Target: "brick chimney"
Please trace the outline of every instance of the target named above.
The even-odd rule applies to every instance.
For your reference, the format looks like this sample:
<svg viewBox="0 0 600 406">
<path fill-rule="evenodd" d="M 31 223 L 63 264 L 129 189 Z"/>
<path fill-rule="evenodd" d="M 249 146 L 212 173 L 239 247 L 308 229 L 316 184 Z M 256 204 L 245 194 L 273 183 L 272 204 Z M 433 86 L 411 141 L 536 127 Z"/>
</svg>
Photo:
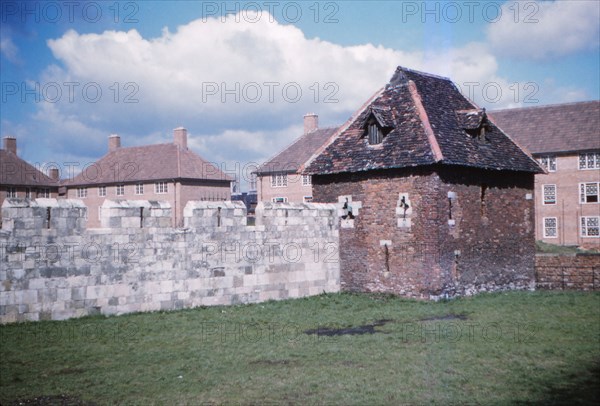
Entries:
<svg viewBox="0 0 600 406">
<path fill-rule="evenodd" d="M 309 113 L 305 115 L 304 116 L 304 134 L 305 134 L 309 133 L 318 129 L 318 115 L 313 113 Z"/>
<path fill-rule="evenodd" d="M 183 149 L 187 149 L 187 130 L 183 127 L 178 127 L 173 130 L 174 132 L 174 144 L 179 146 L 179 147 Z"/>
<path fill-rule="evenodd" d="M 108 151 L 111 152 L 117 149 L 121 146 L 120 136 L 116 134 L 111 134 L 108 139 Z"/>
<path fill-rule="evenodd" d="M 50 168 L 49 173 L 49 177 L 53 180 L 58 181 L 59 179 L 59 169 L 57 168 Z"/>
<path fill-rule="evenodd" d="M 16 155 L 17 153 L 17 142 L 15 137 L 10 136 L 6 136 L 3 140 L 3 149 L 7 151 L 11 152 Z"/>
</svg>

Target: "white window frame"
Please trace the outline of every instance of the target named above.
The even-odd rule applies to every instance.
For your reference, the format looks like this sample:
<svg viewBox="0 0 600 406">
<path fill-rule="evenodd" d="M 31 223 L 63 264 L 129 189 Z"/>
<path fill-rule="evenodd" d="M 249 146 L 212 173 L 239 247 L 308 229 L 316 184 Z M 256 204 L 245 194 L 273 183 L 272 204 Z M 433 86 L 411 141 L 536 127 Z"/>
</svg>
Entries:
<svg viewBox="0 0 600 406">
<path fill-rule="evenodd" d="M 38 197 L 45 198 L 50 198 L 50 189 L 48 188 L 42 188 L 38 190 Z"/>
<path fill-rule="evenodd" d="M 538 158 L 538 162 L 544 166 L 547 170 L 549 172 L 556 172 L 557 170 L 556 156 L 554 155 L 544 155 L 546 156 L 541 156 Z"/>
<path fill-rule="evenodd" d="M 558 221 L 557 217 L 544 217 L 543 220 L 543 234 L 544 238 L 550 239 L 551 238 L 558 238 Z M 554 227 L 548 225 L 547 222 L 551 220 L 554 220 Z M 552 229 L 554 229 L 554 235 L 549 234 L 548 231 Z"/>
<path fill-rule="evenodd" d="M 280 173 L 276 174 L 272 174 L 271 177 L 271 185 L 273 188 L 286 187 L 287 187 L 288 183 L 287 174 L 285 173 Z"/>
<path fill-rule="evenodd" d="M 125 186 L 124 184 L 120 184 L 115 186 L 116 196 L 124 196 L 125 194 Z"/>
<path fill-rule="evenodd" d="M 139 183 L 135 185 L 135 194 L 138 195 L 143 195 L 144 193 L 144 185 L 143 183 Z"/>
<path fill-rule="evenodd" d="M 302 186 L 312 186 L 312 176 L 310 175 L 302 175 Z"/>
<path fill-rule="evenodd" d="M 273 197 L 272 200 L 273 203 L 286 203 L 288 202 L 288 198 L 286 197 Z"/>
<path fill-rule="evenodd" d="M 579 158 L 578 165 L 579 170 L 589 170 L 600 169 L 600 152 L 593 152 L 591 153 L 583 153 L 579 154 Z"/>
<path fill-rule="evenodd" d="M 87 187 L 78 187 L 76 193 L 77 198 L 86 198 L 88 194 L 87 193 Z"/>
<path fill-rule="evenodd" d="M 106 186 L 99 186 L 98 189 L 98 196 L 101 197 L 106 197 Z"/>
<path fill-rule="evenodd" d="M 580 204 L 599 204 L 600 202 L 600 182 L 586 182 L 584 183 L 579 183 L 579 196 Z M 594 202 L 588 202 L 587 199 L 588 196 L 587 191 L 587 185 L 592 185 L 592 184 L 596 185 L 596 201 Z M 593 195 L 588 195 L 591 196 L 595 196 Z"/>
<path fill-rule="evenodd" d="M 600 238 L 600 216 L 580 216 L 580 236 L 587 238 Z M 593 235 L 589 235 L 590 227 L 592 230 L 596 228 L 596 233 Z M 590 220 L 593 222 L 595 220 L 596 225 L 589 226 Z"/>
<path fill-rule="evenodd" d="M 557 199 L 557 189 L 556 184 L 543 184 L 542 187 L 542 201 L 543 205 L 556 205 Z M 554 197 L 553 201 L 549 199 L 547 202 L 546 195 L 546 188 L 550 188 L 553 187 L 554 191 Z"/>
<path fill-rule="evenodd" d="M 17 191 L 16 187 L 8 187 L 7 190 L 7 197 L 10 198 L 16 198 L 17 196 Z"/>
<path fill-rule="evenodd" d="M 155 193 L 158 194 L 167 194 L 168 192 L 168 183 L 166 182 L 155 182 Z"/>
</svg>

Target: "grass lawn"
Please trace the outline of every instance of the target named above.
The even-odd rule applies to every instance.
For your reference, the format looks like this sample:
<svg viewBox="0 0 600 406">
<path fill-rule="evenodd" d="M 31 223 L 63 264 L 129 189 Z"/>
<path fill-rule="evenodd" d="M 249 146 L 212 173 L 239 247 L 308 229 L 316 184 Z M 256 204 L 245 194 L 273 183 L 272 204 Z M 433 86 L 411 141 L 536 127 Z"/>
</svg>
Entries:
<svg viewBox="0 0 600 406">
<path fill-rule="evenodd" d="M 148 313 L 105 318 L 95 317 L 56 322 L 14 324 L 0 327 L 0 405 L 45 396 L 59 404 L 60 397 L 92 404 L 382 404 L 600 404 L 600 292 L 513 292 L 490 294 L 436 303 L 413 301 L 384 295 L 330 294 L 310 298 L 230 307 L 213 307 L 163 313 Z"/>
</svg>

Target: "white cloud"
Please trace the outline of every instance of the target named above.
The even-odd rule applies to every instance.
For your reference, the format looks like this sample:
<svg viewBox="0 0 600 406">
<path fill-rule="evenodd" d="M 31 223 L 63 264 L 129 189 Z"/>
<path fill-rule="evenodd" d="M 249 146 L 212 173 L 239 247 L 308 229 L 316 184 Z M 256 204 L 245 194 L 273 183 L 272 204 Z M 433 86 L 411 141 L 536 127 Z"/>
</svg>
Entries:
<svg viewBox="0 0 600 406">
<path fill-rule="evenodd" d="M 543 1 L 509 2 L 502 5 L 502 14 L 498 21 L 489 24 L 487 32 L 488 40 L 495 50 L 504 55 L 537 60 L 562 56 L 581 51 L 597 49 L 600 43 L 600 3 L 596 1 L 580 0 L 568 1 Z"/>
<path fill-rule="evenodd" d="M 22 62 L 18 55 L 18 49 L 10 37 L 3 30 L 0 40 L 0 53 L 5 56 L 7 60 L 15 64 L 19 64 Z"/>
<path fill-rule="evenodd" d="M 44 131 L 56 140 L 56 145 L 69 145 L 75 137 L 103 152 L 107 135 L 118 131 L 125 146 L 155 140 L 171 140 L 171 128 L 183 125 L 190 131 L 190 146 L 208 159 L 227 163 L 263 161 L 301 134 L 302 115 L 308 112 L 318 112 L 322 123 L 341 124 L 373 93 L 387 82 L 398 65 L 451 77 L 456 83 L 477 82 L 482 86 L 491 81 L 506 88 L 507 81 L 497 76 L 498 63 L 484 43 L 473 43 L 438 53 L 408 52 L 373 45 L 343 46 L 315 38 L 310 40 L 296 27 L 269 21 L 263 14 L 258 22 L 213 19 L 192 21 L 172 32 L 165 28 L 160 37 L 147 39 L 134 30 L 126 32 L 107 31 L 101 34 L 80 34 L 70 30 L 60 38 L 48 41 L 48 45 L 63 67 L 49 66 L 40 79 L 42 87 L 56 84 L 64 94 L 53 103 L 41 103 L 37 120 L 47 124 Z M 494 101 L 496 109 L 512 101 L 504 97 Z M 475 102 L 486 104 L 480 93 L 475 93 Z M 295 101 L 295 89 L 301 89 L 302 97 Z M 124 103 L 127 95 L 138 103 Z M 96 97 L 98 89 L 103 93 Z"/>
</svg>

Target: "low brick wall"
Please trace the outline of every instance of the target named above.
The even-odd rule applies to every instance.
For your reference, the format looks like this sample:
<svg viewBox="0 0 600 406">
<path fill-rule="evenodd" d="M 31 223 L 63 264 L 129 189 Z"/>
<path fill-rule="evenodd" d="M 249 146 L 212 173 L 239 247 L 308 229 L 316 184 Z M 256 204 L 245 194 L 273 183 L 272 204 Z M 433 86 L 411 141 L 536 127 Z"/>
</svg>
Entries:
<svg viewBox="0 0 600 406">
<path fill-rule="evenodd" d="M 537 254 L 535 266 L 536 280 L 536 289 L 577 290 L 600 290 L 600 254 L 584 254 L 570 255 L 548 254 Z"/>
</svg>

